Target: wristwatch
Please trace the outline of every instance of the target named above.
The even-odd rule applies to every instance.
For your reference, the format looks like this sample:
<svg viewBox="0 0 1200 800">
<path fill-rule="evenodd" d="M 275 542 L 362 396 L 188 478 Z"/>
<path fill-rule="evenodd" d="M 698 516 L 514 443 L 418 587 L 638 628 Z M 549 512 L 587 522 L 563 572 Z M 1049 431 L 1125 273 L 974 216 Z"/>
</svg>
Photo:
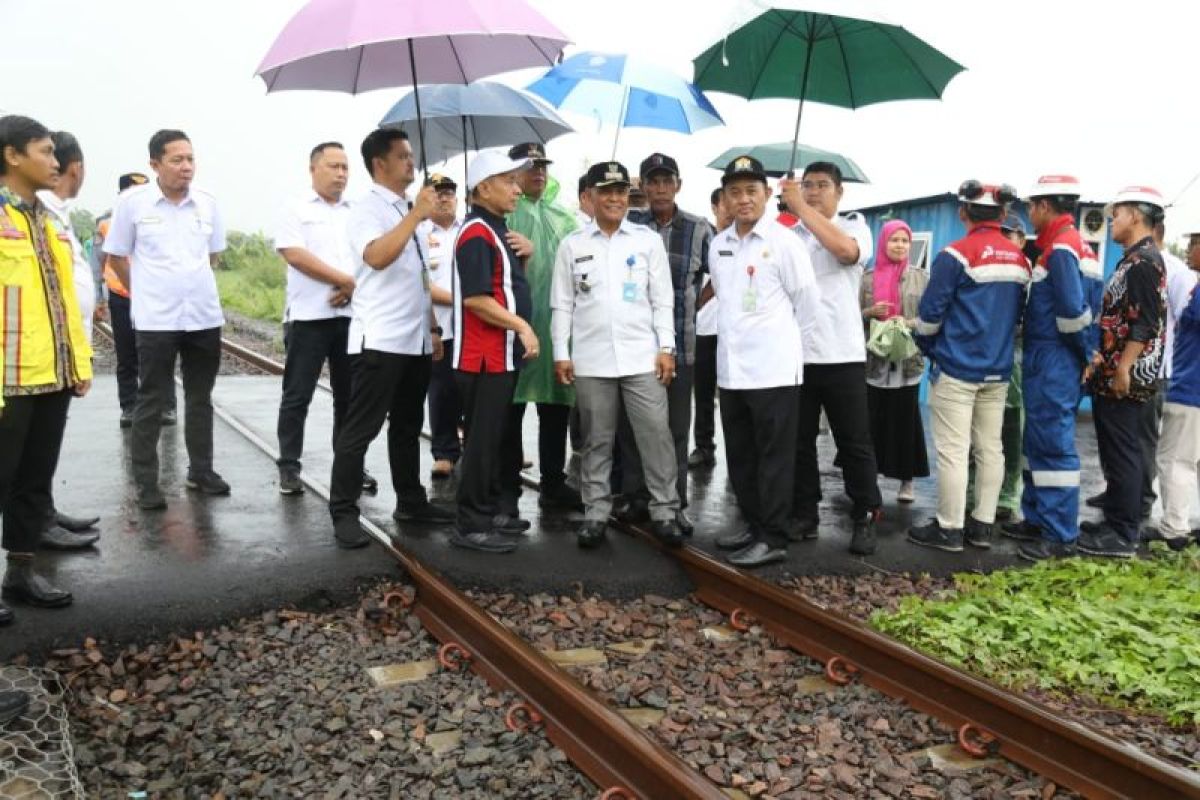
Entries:
<svg viewBox="0 0 1200 800">
<path fill-rule="evenodd" d="M 660 354 L 669 355 L 673 357 L 676 355 L 676 351 L 674 347 L 660 347 Z"/>
<path fill-rule="evenodd" d="M 443 336 L 443 328 L 440 326 L 433 326 L 431 329 L 431 333 L 439 336 Z"/>
</svg>

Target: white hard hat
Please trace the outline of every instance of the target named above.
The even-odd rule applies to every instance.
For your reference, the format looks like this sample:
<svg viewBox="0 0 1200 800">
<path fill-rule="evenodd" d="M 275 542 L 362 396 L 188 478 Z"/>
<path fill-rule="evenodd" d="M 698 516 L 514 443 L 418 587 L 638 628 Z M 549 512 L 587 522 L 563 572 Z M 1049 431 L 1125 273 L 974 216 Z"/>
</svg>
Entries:
<svg viewBox="0 0 1200 800">
<path fill-rule="evenodd" d="M 1159 191 L 1151 187 L 1135 185 L 1125 187 L 1119 191 L 1115 197 L 1105 208 L 1106 215 L 1111 215 L 1114 207 L 1119 204 L 1128 203 L 1139 203 L 1151 205 L 1161 210 L 1167 208 L 1163 197 Z"/>
<path fill-rule="evenodd" d="M 529 167 L 531 163 L 530 159 L 513 159 L 509 157 L 506 151 L 496 148 L 479 151 L 470 162 L 467 169 L 468 191 L 472 190 L 488 178 Z"/>
<path fill-rule="evenodd" d="M 1016 190 L 1008 184 L 986 184 L 974 179 L 968 179 L 961 184 L 958 190 L 957 197 L 960 202 L 976 205 L 997 207 L 1004 206 L 1017 199 Z"/>
<path fill-rule="evenodd" d="M 1080 183 L 1077 178 L 1067 175 L 1042 175 L 1035 183 L 1023 196 L 1027 199 L 1049 196 L 1071 196 L 1078 197 L 1082 195 Z"/>
</svg>

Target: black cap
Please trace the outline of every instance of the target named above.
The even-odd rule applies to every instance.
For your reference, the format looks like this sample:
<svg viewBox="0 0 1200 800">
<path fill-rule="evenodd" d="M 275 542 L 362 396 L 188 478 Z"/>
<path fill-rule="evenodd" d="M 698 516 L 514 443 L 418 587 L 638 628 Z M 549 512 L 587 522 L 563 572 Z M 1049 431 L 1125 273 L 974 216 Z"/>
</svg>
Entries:
<svg viewBox="0 0 1200 800">
<path fill-rule="evenodd" d="M 631 183 L 628 171 L 623 165 L 617 162 L 601 162 L 591 166 L 585 175 L 585 183 L 588 188 L 596 188 L 614 185 L 622 185 L 629 186 Z"/>
<path fill-rule="evenodd" d="M 680 175 L 678 166 L 676 161 L 671 157 L 661 153 L 654 153 L 641 162 L 639 172 L 640 176 L 644 179 L 656 172 L 666 172 L 677 177 Z"/>
<path fill-rule="evenodd" d="M 508 151 L 509 158 L 515 160 L 523 160 L 528 159 L 536 163 L 549 164 L 553 162 L 546 157 L 544 146 L 538 142 L 529 142 L 516 145 Z"/>
<path fill-rule="evenodd" d="M 1026 232 L 1025 226 L 1019 216 L 1014 213 L 1009 213 L 1000 224 L 1001 229 L 1005 231 L 1019 233 L 1024 236 Z"/>
<path fill-rule="evenodd" d="M 131 172 L 120 176 L 118 182 L 119 192 L 123 192 L 132 186 L 146 184 L 149 180 L 145 174 L 137 172 Z"/>
<path fill-rule="evenodd" d="M 457 189 L 457 183 L 450 177 L 442 173 L 435 173 L 429 174 L 428 183 L 436 189 Z"/>
<path fill-rule="evenodd" d="M 733 158 L 726 167 L 721 182 L 723 187 L 732 180 L 745 177 L 754 178 L 767 184 L 767 175 L 761 162 L 750 156 L 744 155 Z"/>
</svg>

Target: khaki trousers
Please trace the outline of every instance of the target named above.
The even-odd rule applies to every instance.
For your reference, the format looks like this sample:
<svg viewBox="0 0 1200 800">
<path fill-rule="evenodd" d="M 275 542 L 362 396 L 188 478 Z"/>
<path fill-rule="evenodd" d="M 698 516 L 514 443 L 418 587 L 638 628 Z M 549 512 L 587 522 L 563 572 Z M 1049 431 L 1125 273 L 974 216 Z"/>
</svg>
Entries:
<svg viewBox="0 0 1200 800">
<path fill-rule="evenodd" d="M 1177 403 L 1165 402 L 1157 455 L 1157 467 L 1163 511 L 1159 530 L 1165 538 L 1185 537 L 1190 534 L 1190 515 L 1193 501 L 1197 498 L 1197 476 L 1200 463 L 1200 408 Z"/>
<path fill-rule="evenodd" d="M 973 445 L 975 454 L 974 517 L 978 522 L 993 524 L 1004 473 L 1002 430 L 1008 382 L 972 383 L 961 381 L 943 373 L 931 387 L 930 405 L 938 478 L 937 520 L 943 529 L 960 529 L 964 527 L 970 451 Z"/>
</svg>

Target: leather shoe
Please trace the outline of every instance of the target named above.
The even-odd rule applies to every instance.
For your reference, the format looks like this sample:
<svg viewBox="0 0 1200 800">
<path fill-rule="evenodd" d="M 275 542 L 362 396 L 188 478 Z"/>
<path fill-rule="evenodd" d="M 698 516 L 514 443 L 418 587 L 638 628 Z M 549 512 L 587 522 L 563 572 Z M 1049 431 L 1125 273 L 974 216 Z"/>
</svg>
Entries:
<svg viewBox="0 0 1200 800">
<path fill-rule="evenodd" d="M 59 526 L 69 531 L 76 533 L 80 533 L 92 529 L 100 520 L 99 516 L 81 518 L 73 517 L 56 510 L 53 516 L 53 522 Z"/>
<path fill-rule="evenodd" d="M 398 504 L 392 515 L 394 520 L 398 522 L 431 523 L 450 523 L 456 520 L 455 512 L 427 501 L 421 504 Z"/>
<path fill-rule="evenodd" d="M 504 539 L 500 534 L 493 532 L 481 532 L 463 533 L 456 530 L 450 537 L 449 541 L 453 546 L 489 553 L 509 553 L 516 549 L 516 543 L 510 540 Z"/>
<path fill-rule="evenodd" d="M 655 538 L 669 547 L 679 547 L 682 543 L 683 535 L 675 520 L 656 520 L 651 523 L 650 529 Z"/>
<path fill-rule="evenodd" d="M 1 603 L 0 604 L 0 626 L 11 624 L 14 621 L 15 617 L 11 609 Z"/>
<path fill-rule="evenodd" d="M 376 478 L 366 471 L 364 470 L 362 478 L 362 491 L 367 494 L 372 495 L 376 494 L 378 491 L 378 482 Z"/>
<path fill-rule="evenodd" d="M 188 489 L 195 490 L 207 495 L 218 496 L 229 495 L 231 490 L 229 484 L 217 473 L 211 469 L 201 472 L 189 473 L 185 481 L 185 485 Z"/>
<path fill-rule="evenodd" d="M 584 522 L 577 533 L 577 543 L 579 547 L 587 549 L 595 547 L 602 543 L 605 539 L 606 522 L 601 521 L 592 520 Z"/>
<path fill-rule="evenodd" d="M 819 519 L 815 517 L 803 517 L 790 520 L 786 532 L 787 538 L 791 541 L 801 541 L 819 538 Z"/>
<path fill-rule="evenodd" d="M 690 538 L 694 532 L 694 524 L 684 509 L 680 509 L 676 514 L 675 521 L 683 536 Z"/>
<path fill-rule="evenodd" d="M 638 524 L 650 521 L 649 508 L 647 503 L 639 499 L 629 500 L 616 510 L 615 517 L 621 522 L 627 524 Z"/>
<path fill-rule="evenodd" d="M 1106 500 L 1106 492 L 1103 491 L 1085 499 L 1085 505 L 1094 508 L 1103 508 Z"/>
<path fill-rule="evenodd" d="M 132 410 L 122 410 L 119 420 L 119 427 L 123 429 L 128 429 L 132 427 L 133 421 L 133 414 Z"/>
<path fill-rule="evenodd" d="M 41 532 L 39 542 L 41 547 L 47 549 L 67 551 L 81 550 L 92 546 L 100 537 L 99 532 L 75 533 L 57 525 L 52 525 Z"/>
<path fill-rule="evenodd" d="M 739 567 L 752 568 L 766 565 L 772 563 L 786 560 L 787 555 L 784 549 L 774 548 L 764 541 L 757 541 L 747 547 L 732 554 L 728 558 L 729 563 Z"/>
<path fill-rule="evenodd" d="M 166 499 L 157 485 L 140 486 L 137 491 L 137 505 L 143 510 L 154 510 L 165 509 L 167 505 Z"/>
<path fill-rule="evenodd" d="M 71 593 L 53 586 L 43 577 L 33 572 L 31 559 L 9 560 L 0 593 L 4 598 L 23 604 L 37 607 L 50 608 L 64 607 L 74 602 Z"/>
<path fill-rule="evenodd" d="M 716 538 L 716 545 L 719 549 L 730 550 L 741 550 L 746 548 L 756 541 L 756 535 L 748 528 L 732 534 Z"/>
<path fill-rule="evenodd" d="M 531 522 L 512 515 L 506 514 L 497 514 L 492 521 L 492 529 L 495 533 L 509 535 L 519 535 L 524 533 L 531 528 Z"/>
<path fill-rule="evenodd" d="M 4 726 L 21 716 L 30 705 L 30 696 L 27 692 L 20 690 L 0 691 L 0 727 Z"/>
<path fill-rule="evenodd" d="M 338 546 L 345 549 L 356 549 L 369 545 L 371 537 L 361 526 L 356 517 L 347 517 L 334 522 L 334 537 Z"/>
<path fill-rule="evenodd" d="M 583 503 L 579 492 L 564 483 L 554 485 L 543 484 L 539 496 L 539 506 L 547 509 L 583 512 Z"/>
</svg>

